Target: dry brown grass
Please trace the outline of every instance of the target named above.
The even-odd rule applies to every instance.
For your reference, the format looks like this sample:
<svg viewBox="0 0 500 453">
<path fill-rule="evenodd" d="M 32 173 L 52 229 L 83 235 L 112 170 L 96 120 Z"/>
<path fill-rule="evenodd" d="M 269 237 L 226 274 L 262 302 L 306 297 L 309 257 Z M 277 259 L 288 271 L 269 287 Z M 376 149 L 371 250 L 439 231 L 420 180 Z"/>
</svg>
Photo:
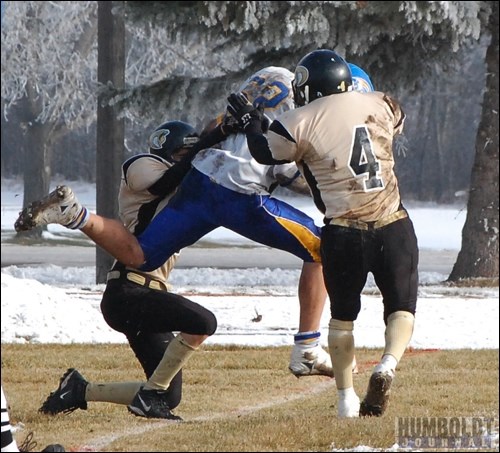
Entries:
<svg viewBox="0 0 500 453">
<path fill-rule="evenodd" d="M 68 367 L 76 367 L 89 380 L 95 382 L 137 380 L 143 377 L 132 353 L 126 345 L 16 345 L 2 344 L 2 381 L 11 409 L 11 422 L 24 424 L 24 429 L 14 434 L 20 442 L 32 430 L 40 447 L 57 441 L 73 451 L 326 451 L 353 448 L 362 445 L 382 449 L 390 448 L 395 442 L 395 418 L 418 416 L 448 417 L 459 416 L 498 417 L 498 350 L 418 351 L 408 351 L 399 367 L 387 413 L 383 417 L 339 421 L 336 416 L 336 396 L 334 380 L 323 377 L 295 378 L 287 370 L 289 351 L 286 347 L 274 348 L 206 347 L 192 358 L 185 370 L 184 399 L 175 412 L 184 418 L 183 424 L 133 417 L 125 407 L 106 403 L 90 403 L 87 411 L 78 410 L 68 415 L 47 416 L 36 412 L 45 398 L 56 387 L 60 377 Z M 358 395 L 363 396 L 373 364 L 382 351 L 374 349 L 360 349 L 356 351 L 361 372 L 354 378 Z"/>
</svg>

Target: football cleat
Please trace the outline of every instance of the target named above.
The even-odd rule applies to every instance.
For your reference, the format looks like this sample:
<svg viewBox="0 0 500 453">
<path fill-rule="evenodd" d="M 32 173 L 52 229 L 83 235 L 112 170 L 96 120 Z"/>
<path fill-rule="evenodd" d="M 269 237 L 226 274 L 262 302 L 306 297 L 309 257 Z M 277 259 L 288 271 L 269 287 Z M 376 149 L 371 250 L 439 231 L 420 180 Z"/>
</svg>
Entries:
<svg viewBox="0 0 500 453">
<path fill-rule="evenodd" d="M 289 366 L 289 371 L 297 377 L 316 375 L 323 375 L 333 377 L 333 372 L 330 354 L 320 346 L 310 347 L 303 345 L 294 345 L 292 351 Z"/>
<path fill-rule="evenodd" d="M 167 391 L 162 391 L 153 389 L 149 390 L 141 388 L 136 394 L 132 402 L 128 407 L 129 412 L 137 416 L 148 418 L 156 418 L 180 421 L 182 421 L 182 418 L 173 414 L 170 409 L 167 402 Z"/>
<path fill-rule="evenodd" d="M 360 416 L 381 416 L 385 411 L 387 407 L 389 398 L 391 386 L 394 376 L 391 372 L 376 372 L 371 375 L 366 395 L 360 406 Z"/>
<path fill-rule="evenodd" d="M 76 369 L 70 367 L 62 377 L 58 388 L 53 392 L 49 396 L 38 411 L 47 414 L 54 415 L 62 412 L 65 413 L 70 413 L 77 409 L 87 410 L 87 403 L 85 399 L 85 391 L 88 383 Z"/>
<path fill-rule="evenodd" d="M 339 397 L 338 408 L 338 418 L 355 418 L 359 417 L 360 407 L 360 401 L 358 396 L 354 393 L 348 395 L 344 397 Z"/>
<path fill-rule="evenodd" d="M 81 205 L 70 187 L 62 185 L 60 185 L 47 196 L 31 203 L 20 212 L 19 216 L 14 225 L 16 231 L 24 231 L 54 223 L 63 225 L 71 229 L 76 229 L 80 228 L 84 225 L 88 215 L 87 209 Z"/>
</svg>

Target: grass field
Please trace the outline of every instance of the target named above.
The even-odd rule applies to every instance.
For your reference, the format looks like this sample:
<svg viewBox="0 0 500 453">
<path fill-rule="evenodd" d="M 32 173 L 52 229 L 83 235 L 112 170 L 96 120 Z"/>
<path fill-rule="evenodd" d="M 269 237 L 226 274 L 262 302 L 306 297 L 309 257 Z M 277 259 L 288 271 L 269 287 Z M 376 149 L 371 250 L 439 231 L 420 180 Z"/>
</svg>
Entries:
<svg viewBox="0 0 500 453">
<path fill-rule="evenodd" d="M 23 427 L 14 434 L 19 443 L 33 430 L 39 450 L 49 443 L 61 443 L 70 451 L 150 451 L 221 452 L 260 451 L 395 451 L 395 421 L 397 417 L 492 417 L 496 418 L 495 446 L 480 451 L 498 451 L 499 369 L 498 350 L 409 350 L 399 365 L 388 410 L 382 417 L 344 420 L 337 419 L 335 380 L 324 377 L 294 378 L 287 369 L 290 348 L 285 347 L 257 348 L 206 346 L 190 360 L 184 372 L 183 400 L 175 412 L 185 420 L 181 423 L 159 420 L 148 420 L 132 416 L 124 406 L 91 402 L 87 411 L 79 410 L 67 415 L 48 416 L 36 412 L 45 398 L 56 387 L 60 377 L 68 367 L 75 367 L 91 382 L 142 380 L 142 373 L 130 349 L 125 345 L 24 345 L 2 344 L 2 382 L 9 404 L 12 425 Z M 373 349 L 358 349 L 356 353 L 360 371 L 355 377 L 355 387 L 361 398 L 364 394 L 371 369 L 382 351 Z"/>
</svg>

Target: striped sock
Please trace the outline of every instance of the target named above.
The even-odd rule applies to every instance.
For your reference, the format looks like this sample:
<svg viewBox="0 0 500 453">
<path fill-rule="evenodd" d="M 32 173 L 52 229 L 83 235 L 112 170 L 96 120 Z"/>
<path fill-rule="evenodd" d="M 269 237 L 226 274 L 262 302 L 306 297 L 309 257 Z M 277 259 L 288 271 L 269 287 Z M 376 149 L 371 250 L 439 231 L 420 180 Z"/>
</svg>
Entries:
<svg viewBox="0 0 500 453">
<path fill-rule="evenodd" d="M 88 208 L 86 208 L 82 206 L 81 209 L 75 218 L 69 223 L 65 225 L 64 226 L 70 229 L 80 229 L 84 227 L 87 223 L 89 219 L 90 215 L 87 209 Z"/>
<path fill-rule="evenodd" d="M 296 345 L 301 345 L 310 347 L 314 347 L 319 346 L 319 341 L 321 333 L 318 331 L 311 331 L 307 332 L 299 332 L 294 335 L 294 341 Z"/>
</svg>

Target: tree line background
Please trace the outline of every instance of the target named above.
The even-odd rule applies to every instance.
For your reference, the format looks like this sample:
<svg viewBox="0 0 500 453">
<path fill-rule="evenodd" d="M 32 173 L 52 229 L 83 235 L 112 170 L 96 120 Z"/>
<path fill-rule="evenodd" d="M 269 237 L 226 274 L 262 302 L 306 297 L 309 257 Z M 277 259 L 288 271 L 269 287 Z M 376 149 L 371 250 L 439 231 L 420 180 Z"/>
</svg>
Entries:
<svg viewBox="0 0 500 453">
<path fill-rule="evenodd" d="M 407 115 L 405 135 L 398 141 L 396 160 L 402 193 L 406 198 L 443 203 L 458 202 L 465 203 L 474 155 L 474 146 L 481 110 L 481 103 L 485 80 L 485 55 L 487 41 L 483 40 L 469 43 L 458 51 L 457 59 L 461 62 L 457 68 L 447 68 L 434 64 L 414 83 L 396 85 L 391 93 L 399 99 Z M 52 175 L 72 180 L 96 181 L 96 113 L 93 107 L 85 119 L 75 117 L 70 123 L 60 120 L 42 122 L 36 119 L 44 108 L 40 105 L 39 90 L 44 88 L 37 76 L 38 61 L 32 55 L 26 62 L 27 66 L 35 68 L 32 79 L 25 82 L 34 85 L 14 104 L 7 106 L 2 96 L 2 106 L 5 113 L 1 120 L 2 139 L 1 175 L 8 178 L 22 177 L 25 173 L 27 160 L 35 153 L 40 152 L 40 140 L 46 141 Z M 224 110 L 225 96 L 252 72 L 243 70 L 239 79 L 227 84 L 225 93 L 218 88 L 194 95 L 192 111 L 170 113 L 168 107 L 151 111 L 145 116 L 128 116 L 125 121 L 125 157 L 147 151 L 146 140 L 152 130 L 167 119 L 182 119 L 190 122 L 200 129 L 210 120 L 214 112 Z M 62 42 L 76 42 L 64 50 L 64 59 L 48 58 L 43 71 L 58 73 L 75 72 L 70 76 L 61 74 L 60 81 L 78 77 L 79 65 L 61 67 L 62 62 L 69 60 L 66 55 L 78 48 L 83 60 L 92 63 L 95 58 L 97 36 L 95 2 L 71 2 L 80 4 L 83 14 L 79 17 L 74 15 L 73 21 L 80 21 L 80 36 L 75 36 L 69 25 L 59 29 L 58 39 Z M 34 4 L 25 10 L 16 10 L 10 5 L 5 21 L 10 23 L 8 28 L 21 27 L 34 37 L 44 29 L 42 7 Z M 149 60 L 154 58 L 168 66 L 164 46 L 172 48 L 173 55 L 168 58 L 193 58 L 189 66 L 197 66 L 199 55 L 190 56 L 185 43 L 165 43 L 165 38 L 151 33 L 148 37 L 147 51 L 152 54 Z M 145 48 L 143 38 L 144 31 L 139 27 L 128 27 L 126 41 L 127 67 L 131 68 L 138 62 L 133 59 Z M 369 73 L 377 90 L 385 91 L 390 84 L 385 81 L 384 71 L 376 68 Z M 284 58 L 280 55 L 275 59 L 292 71 L 302 53 L 298 50 L 289 55 L 285 64 L 281 63 Z M 71 110 L 78 108 L 71 101 L 73 85 L 68 85 L 68 92 L 62 86 L 56 96 L 68 99 L 66 109 Z M 400 56 L 394 55 L 393 72 L 413 71 L 398 62 Z M 26 133 L 36 122 L 48 131 L 41 135 Z M 65 5 L 61 10 L 53 9 L 50 14 L 66 17 L 69 13 Z M 360 55 L 348 59 L 364 67 L 366 56 Z M 141 83 L 140 78 L 129 69 L 130 84 Z M 10 35 L 1 38 L 7 52 Z M 2 57 L 2 67 L 9 64 L 9 57 Z M 147 73 L 152 67 L 146 63 L 141 70 Z M 34 40 L 33 44 L 44 46 L 49 43 Z M 221 82 L 218 78 L 213 78 L 214 87 Z M 200 76 L 191 67 L 192 77 Z M 48 46 L 43 53 L 51 51 Z M 15 2 L 29 4 L 33 2 Z"/>
<path fill-rule="evenodd" d="M 407 115 L 404 137 L 397 140 L 395 148 L 396 167 L 404 199 L 467 204 L 468 216 L 464 230 L 460 271 L 454 272 L 455 278 L 467 275 L 498 275 L 498 4 L 489 1 L 415 2 L 324 1 L 292 2 L 186 2 L 129 1 L 21 2 L 9 2 L 2 24 L 2 177 L 24 176 L 24 204 L 48 192 L 50 180 L 79 179 L 97 183 L 97 212 L 113 216 L 113 210 L 100 211 L 99 194 L 107 193 L 106 206 L 115 201 L 119 178 L 115 163 L 147 149 L 146 140 L 152 130 L 166 120 L 182 119 L 200 129 L 225 108 L 227 95 L 252 73 L 265 66 L 284 66 L 293 71 L 299 58 L 315 48 L 331 48 L 368 71 L 376 88 L 399 99 Z"/>
<path fill-rule="evenodd" d="M 396 94 L 407 116 L 404 135 L 398 139 L 395 158 L 403 196 L 408 199 L 441 203 L 460 203 L 465 205 L 474 155 L 474 146 L 480 116 L 485 77 L 484 58 L 486 48 L 484 44 L 478 43 L 470 48 L 460 51 L 463 66 L 461 71 L 445 71 L 437 69 L 420 82 L 419 92 L 405 92 L 404 87 Z M 53 174 L 71 180 L 96 181 L 96 117 L 89 126 L 73 129 L 64 127 L 51 144 L 52 149 L 50 163 Z M 7 120 L 2 114 L 1 124 L 2 136 L 1 177 L 15 178 L 23 176 L 25 158 L 37 149 L 36 144 L 30 144 L 25 132 L 26 122 L 30 112 L 26 101 L 10 110 Z M 155 119 L 140 122 L 134 118 L 126 118 L 125 123 L 126 146 L 125 157 L 148 151 L 146 140 L 152 130 L 170 117 L 159 111 Z M 224 108 L 224 99 L 199 98 L 199 108 L 202 112 L 205 104 L 209 104 Z M 192 120 L 187 112 L 170 119 L 183 119 L 194 123 L 201 130 L 204 121 Z M 384 84 L 376 72 L 372 72 L 371 77 L 377 89 L 383 90 Z"/>
</svg>

